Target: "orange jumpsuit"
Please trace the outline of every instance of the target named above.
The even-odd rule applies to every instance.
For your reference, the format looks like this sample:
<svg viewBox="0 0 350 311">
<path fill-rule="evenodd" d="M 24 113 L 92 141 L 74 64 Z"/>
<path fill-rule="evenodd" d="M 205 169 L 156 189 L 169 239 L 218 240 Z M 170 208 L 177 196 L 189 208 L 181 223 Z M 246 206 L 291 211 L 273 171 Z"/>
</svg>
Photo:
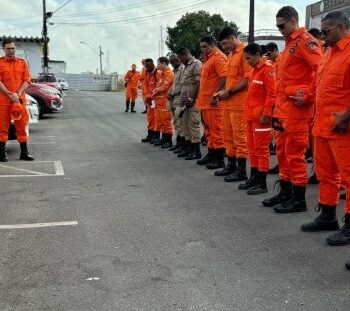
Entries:
<svg viewBox="0 0 350 311">
<path fill-rule="evenodd" d="M 144 82 L 147 72 L 145 67 L 143 67 L 139 77 L 139 81 L 141 82 L 141 86 L 143 101 L 146 106 L 146 89 L 144 83 Z"/>
<path fill-rule="evenodd" d="M 145 102 L 149 100 L 153 100 L 152 95 L 153 91 L 156 86 L 158 73 L 156 68 L 154 68 L 154 70 L 150 73 L 146 72 L 145 77 L 142 84 L 144 94 Z M 150 105 L 149 105 L 147 109 L 147 120 L 148 124 L 147 125 L 148 130 L 157 131 L 155 115 L 155 108 Z"/>
<path fill-rule="evenodd" d="M 338 205 L 340 183 L 346 188 L 346 205 L 345 210 L 348 215 L 350 212 L 350 128 L 343 134 L 336 133 L 331 131 L 334 120 L 334 113 L 343 113 L 350 108 L 350 33 L 336 43 L 333 47 L 329 47 L 321 61 L 318 71 L 316 81 L 316 111 L 313 129 L 314 141 L 314 157 L 316 172 L 319 182 L 319 202 L 326 205 Z"/>
<path fill-rule="evenodd" d="M 220 78 L 227 76 L 227 57 L 217 47 L 212 53 L 208 55 L 202 67 L 199 92 L 196 102 L 196 106 L 202 110 L 202 116 L 205 129 L 205 136 L 208 141 L 208 148 L 215 149 L 224 148 L 223 131 L 223 115 L 224 103 L 218 103 L 218 105 L 211 105 L 210 102 L 216 90 Z"/>
<path fill-rule="evenodd" d="M 277 99 L 274 111 L 274 117 L 280 120 L 285 131 L 280 133 L 276 137 L 277 150 L 276 150 L 280 173 L 280 178 L 286 181 L 290 181 L 297 186 L 306 186 L 308 177 L 307 174 L 307 165 L 305 159 L 304 154 L 309 144 L 309 129 L 314 113 L 314 99 L 311 91 L 315 74 L 321 57 L 321 52 L 319 44 L 311 35 L 306 32 L 304 28 L 300 28 L 291 35 L 286 41 L 286 46 L 283 52 L 278 66 L 278 70 L 276 91 Z M 297 96 L 297 94 L 303 95 L 304 105 L 300 107 L 294 104 L 295 101 L 288 96 Z"/>
<path fill-rule="evenodd" d="M 158 71 L 157 83 L 156 88 L 162 88 L 163 92 L 153 95 L 155 102 L 155 108 L 156 124 L 157 130 L 163 133 L 168 134 L 172 134 L 173 130 L 172 123 L 172 112 L 167 109 L 167 96 L 168 92 L 172 85 L 174 80 L 174 75 L 173 71 L 169 68 L 165 69 L 167 70 L 162 71 Z"/>
<path fill-rule="evenodd" d="M 0 57 L 0 80 L 10 92 L 17 92 L 25 81 L 30 83 L 30 74 L 27 62 L 23 59 L 18 57 L 11 59 L 5 57 Z M 8 96 L 0 92 L 0 142 L 7 142 L 8 138 L 8 130 L 10 125 L 11 119 L 10 115 L 12 103 Z M 17 138 L 20 143 L 27 141 L 28 137 L 26 126 L 30 120 L 26 106 L 27 103 L 24 91 L 20 98 L 22 102 L 22 119 L 14 121 L 15 125 Z"/>
<path fill-rule="evenodd" d="M 248 158 L 247 137 L 247 124 L 243 114 L 244 114 L 244 108 L 247 90 L 245 89 L 236 93 L 224 102 L 225 111 L 224 109 L 224 141 L 226 150 L 226 154 L 230 157 L 244 158 Z M 237 48 L 228 55 L 227 64 L 228 64 L 227 68 L 226 89 L 229 89 L 233 87 L 243 79 L 246 78 L 248 79 L 251 72 L 251 68 L 245 59 L 243 52 L 244 48 L 244 44 L 242 42 Z"/>
<path fill-rule="evenodd" d="M 140 72 L 136 71 L 129 70 L 126 74 L 124 78 L 124 79 L 127 83 L 126 94 L 126 101 L 128 102 L 130 101 L 134 103 L 137 97 L 137 84 L 139 80 L 140 76 Z"/>
<path fill-rule="evenodd" d="M 267 124 L 260 124 L 259 122 L 261 115 L 272 116 L 272 107 L 274 106 L 276 99 L 276 79 L 275 70 L 272 64 L 267 60 L 262 60 L 253 70 L 249 79 L 249 85 L 246 100 L 245 113 L 245 117 L 247 121 L 247 129 L 248 147 L 251 167 L 257 168 L 259 172 L 268 172 L 269 168 L 269 160 L 270 156 L 269 147 L 272 135 L 272 128 L 271 123 Z"/>
</svg>

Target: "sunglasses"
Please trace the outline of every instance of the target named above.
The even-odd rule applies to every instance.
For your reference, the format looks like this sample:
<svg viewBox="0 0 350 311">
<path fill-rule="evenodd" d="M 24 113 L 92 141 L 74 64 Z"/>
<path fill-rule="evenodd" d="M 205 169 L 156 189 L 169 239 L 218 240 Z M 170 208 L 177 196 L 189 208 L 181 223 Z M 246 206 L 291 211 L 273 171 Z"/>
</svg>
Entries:
<svg viewBox="0 0 350 311">
<path fill-rule="evenodd" d="M 328 37 L 329 32 L 336 27 L 338 26 L 337 25 L 330 27 L 331 28 L 321 30 L 322 36 L 326 37 L 327 35 Z"/>
<path fill-rule="evenodd" d="M 284 23 L 280 24 L 276 24 L 276 26 L 279 30 L 283 30 L 285 28 L 285 24 L 287 23 Z"/>
</svg>

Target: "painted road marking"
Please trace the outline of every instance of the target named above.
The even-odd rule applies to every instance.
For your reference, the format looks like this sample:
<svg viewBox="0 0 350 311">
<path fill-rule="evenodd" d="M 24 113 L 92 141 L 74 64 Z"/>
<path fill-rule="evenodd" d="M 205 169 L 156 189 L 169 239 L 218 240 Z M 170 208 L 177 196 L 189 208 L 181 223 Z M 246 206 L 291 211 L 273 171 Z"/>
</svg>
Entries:
<svg viewBox="0 0 350 311">
<path fill-rule="evenodd" d="M 22 229 L 41 228 L 49 227 L 66 226 L 74 226 L 78 225 L 78 222 L 76 221 L 67 221 L 63 222 L 57 222 L 43 223 L 23 224 L 4 225 L 0 225 L 0 230 L 18 229 Z"/>
<path fill-rule="evenodd" d="M 0 173 L 0 178 L 11 177 L 44 177 L 59 176 L 63 176 L 65 175 L 63 167 L 62 161 L 36 161 L 33 163 L 53 163 L 54 165 L 55 173 L 52 174 L 38 171 L 30 170 L 9 165 L 0 164 L 0 169 L 1 167 L 3 168 L 17 171 L 25 173 L 28 173 L 28 175 L 1 175 Z"/>
</svg>

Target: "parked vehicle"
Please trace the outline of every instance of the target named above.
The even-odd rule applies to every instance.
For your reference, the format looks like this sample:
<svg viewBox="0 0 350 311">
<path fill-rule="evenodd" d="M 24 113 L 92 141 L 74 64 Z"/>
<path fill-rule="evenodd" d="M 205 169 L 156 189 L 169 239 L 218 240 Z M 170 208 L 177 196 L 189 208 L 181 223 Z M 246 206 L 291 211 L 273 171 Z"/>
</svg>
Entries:
<svg viewBox="0 0 350 311">
<path fill-rule="evenodd" d="M 59 91 L 61 92 L 62 90 L 62 88 L 57 77 L 54 74 L 50 73 L 41 73 L 37 79 L 37 83 L 40 84 L 44 84 L 51 87 L 55 88 Z"/>
<path fill-rule="evenodd" d="M 61 78 L 58 78 L 58 80 L 61 86 L 62 90 L 67 91 L 68 91 L 68 83 L 65 79 Z"/>
<path fill-rule="evenodd" d="M 29 125 L 32 124 L 37 124 L 39 121 L 39 110 L 37 101 L 32 97 L 30 95 L 26 94 L 27 104 L 27 108 L 29 115 L 29 123 L 27 126 L 27 131 L 29 134 Z M 9 129 L 9 140 L 12 140 L 17 139 L 16 134 L 14 123 L 12 120 Z"/>
<path fill-rule="evenodd" d="M 46 85 L 35 83 L 31 83 L 29 87 L 26 89 L 26 93 L 33 97 L 37 101 L 39 108 L 39 117 L 42 118 L 43 114 L 55 111 L 58 111 L 62 109 L 62 94 L 55 88 Z"/>
</svg>

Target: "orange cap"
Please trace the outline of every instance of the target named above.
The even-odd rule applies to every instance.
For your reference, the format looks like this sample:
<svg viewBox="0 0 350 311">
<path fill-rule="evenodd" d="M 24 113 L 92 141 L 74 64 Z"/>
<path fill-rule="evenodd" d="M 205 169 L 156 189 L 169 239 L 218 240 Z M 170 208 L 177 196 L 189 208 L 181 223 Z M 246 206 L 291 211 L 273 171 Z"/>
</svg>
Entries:
<svg viewBox="0 0 350 311">
<path fill-rule="evenodd" d="M 11 118 L 16 121 L 21 119 L 22 117 L 23 112 L 22 107 L 23 106 L 19 103 L 14 103 L 13 105 L 12 103 L 11 112 Z"/>
</svg>

